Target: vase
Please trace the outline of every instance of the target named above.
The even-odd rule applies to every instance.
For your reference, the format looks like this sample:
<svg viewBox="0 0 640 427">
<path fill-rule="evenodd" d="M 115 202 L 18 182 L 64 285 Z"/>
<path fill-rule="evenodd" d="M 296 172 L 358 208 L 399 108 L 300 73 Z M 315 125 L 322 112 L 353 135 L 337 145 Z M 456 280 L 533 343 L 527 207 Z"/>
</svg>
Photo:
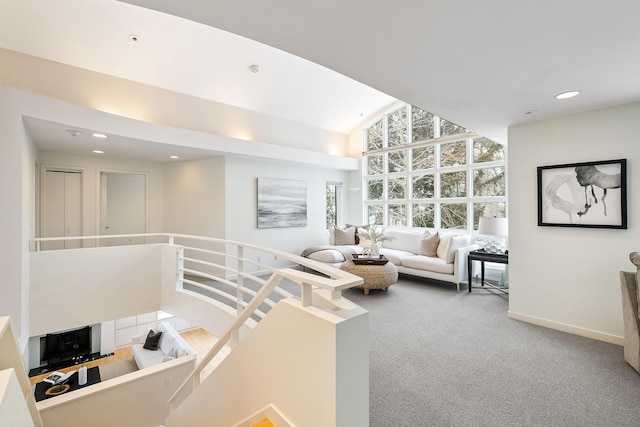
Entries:
<svg viewBox="0 0 640 427">
<path fill-rule="evenodd" d="M 374 257 L 379 257 L 380 255 L 380 250 L 378 244 L 375 242 L 374 241 L 371 245 L 371 256 Z"/>
<path fill-rule="evenodd" d="M 85 385 L 87 382 L 87 368 L 84 366 L 83 366 L 79 369 L 78 374 L 78 385 Z"/>
</svg>

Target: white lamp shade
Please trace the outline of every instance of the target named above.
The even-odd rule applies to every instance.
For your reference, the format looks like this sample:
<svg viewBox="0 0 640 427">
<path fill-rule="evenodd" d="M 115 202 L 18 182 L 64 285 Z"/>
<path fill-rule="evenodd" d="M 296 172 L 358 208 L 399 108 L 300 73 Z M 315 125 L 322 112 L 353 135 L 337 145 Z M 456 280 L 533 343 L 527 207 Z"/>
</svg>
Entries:
<svg viewBox="0 0 640 427">
<path fill-rule="evenodd" d="M 483 217 L 479 217 L 478 234 L 493 236 L 508 236 L 508 218 Z"/>
</svg>

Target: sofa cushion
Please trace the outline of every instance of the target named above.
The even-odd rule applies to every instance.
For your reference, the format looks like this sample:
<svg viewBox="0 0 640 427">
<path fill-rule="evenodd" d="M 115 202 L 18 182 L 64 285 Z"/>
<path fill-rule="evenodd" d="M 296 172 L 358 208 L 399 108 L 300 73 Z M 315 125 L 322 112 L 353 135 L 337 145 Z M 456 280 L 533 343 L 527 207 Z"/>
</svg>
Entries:
<svg viewBox="0 0 640 427">
<path fill-rule="evenodd" d="M 323 250 L 317 251 L 307 255 L 307 258 L 317 261 L 328 263 L 334 263 L 346 261 L 344 257 L 338 250 L 332 249 L 325 249 Z"/>
<path fill-rule="evenodd" d="M 163 332 L 161 331 L 154 332 L 153 330 L 150 330 L 147 335 L 147 336 L 143 345 L 143 348 L 149 350 L 153 351 L 157 351 L 159 346 L 159 342 Z"/>
<path fill-rule="evenodd" d="M 411 252 L 415 254 L 419 253 L 420 244 L 421 238 L 426 235 L 426 230 L 415 230 L 409 229 L 405 230 L 401 229 L 385 229 L 385 235 L 393 239 L 384 242 L 384 247 L 386 248 L 407 251 Z"/>
<path fill-rule="evenodd" d="M 437 250 L 439 242 L 439 233 L 436 233 L 432 235 L 426 235 L 421 238 L 419 251 L 418 252 L 419 255 L 423 255 L 431 257 L 437 257 Z"/>
<path fill-rule="evenodd" d="M 471 235 L 461 235 L 459 236 L 451 236 L 447 249 L 445 261 L 449 264 L 453 263 L 455 259 L 455 254 L 458 249 L 465 247 L 470 245 L 471 241 Z"/>
<path fill-rule="evenodd" d="M 447 274 L 453 274 L 454 268 L 453 263 L 446 263 L 446 261 L 437 257 L 430 257 L 417 255 L 407 257 L 402 260 L 402 266 L 404 267 L 430 271 L 433 272 Z"/>
<path fill-rule="evenodd" d="M 408 257 L 415 256 L 415 253 L 410 252 L 401 250 L 394 249 L 390 249 L 385 247 L 380 250 L 381 254 L 385 256 L 388 260 L 397 266 L 403 265 L 403 260 Z"/>
</svg>

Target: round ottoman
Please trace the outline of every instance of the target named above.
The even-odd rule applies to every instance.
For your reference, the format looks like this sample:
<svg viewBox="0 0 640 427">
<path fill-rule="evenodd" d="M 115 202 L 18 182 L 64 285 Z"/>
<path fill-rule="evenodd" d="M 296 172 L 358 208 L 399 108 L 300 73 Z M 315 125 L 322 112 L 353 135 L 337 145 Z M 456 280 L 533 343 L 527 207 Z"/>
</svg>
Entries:
<svg viewBox="0 0 640 427">
<path fill-rule="evenodd" d="M 358 287 L 364 289 L 364 294 L 368 295 L 370 289 L 382 289 L 386 291 L 389 286 L 397 282 L 398 276 L 398 272 L 396 267 L 391 261 L 383 265 L 356 264 L 349 260 L 342 263 L 340 268 L 345 271 L 358 276 L 364 279 L 364 284 Z"/>
</svg>

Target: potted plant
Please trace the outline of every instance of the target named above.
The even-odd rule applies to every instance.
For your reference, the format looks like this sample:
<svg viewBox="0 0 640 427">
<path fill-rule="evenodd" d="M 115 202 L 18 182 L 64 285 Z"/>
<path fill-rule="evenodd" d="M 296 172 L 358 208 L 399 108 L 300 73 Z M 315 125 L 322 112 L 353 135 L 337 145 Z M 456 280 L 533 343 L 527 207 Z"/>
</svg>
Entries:
<svg viewBox="0 0 640 427">
<path fill-rule="evenodd" d="M 371 241 L 371 250 L 370 252 L 372 257 L 380 257 L 380 252 L 379 243 L 382 243 L 386 241 L 390 241 L 394 239 L 393 237 L 387 236 L 384 233 L 386 229 L 385 227 L 378 227 L 371 225 L 368 229 L 361 233 L 363 237 Z"/>
</svg>

